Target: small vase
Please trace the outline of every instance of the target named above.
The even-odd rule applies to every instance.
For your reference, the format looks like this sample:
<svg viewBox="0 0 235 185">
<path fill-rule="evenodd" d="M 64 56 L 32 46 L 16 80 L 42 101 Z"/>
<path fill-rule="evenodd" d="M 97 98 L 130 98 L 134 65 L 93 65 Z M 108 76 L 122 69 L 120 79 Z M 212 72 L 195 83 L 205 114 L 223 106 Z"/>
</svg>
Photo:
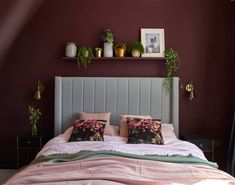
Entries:
<svg viewBox="0 0 235 185">
<path fill-rule="evenodd" d="M 107 42 L 105 42 L 104 45 L 104 54 L 103 52 L 104 56 L 105 57 L 113 57 L 113 43 Z"/>
<path fill-rule="evenodd" d="M 137 50 L 132 50 L 132 56 L 135 57 L 140 57 L 140 52 Z"/>
<path fill-rule="evenodd" d="M 77 48 L 75 43 L 73 42 L 67 42 L 65 53 L 66 57 L 76 57 L 77 52 Z"/>
<path fill-rule="evenodd" d="M 97 57 L 101 57 L 102 55 L 102 48 L 95 48 L 95 56 Z"/>
<path fill-rule="evenodd" d="M 36 136 L 37 134 L 37 128 L 36 124 L 32 124 L 32 136 Z"/>
</svg>

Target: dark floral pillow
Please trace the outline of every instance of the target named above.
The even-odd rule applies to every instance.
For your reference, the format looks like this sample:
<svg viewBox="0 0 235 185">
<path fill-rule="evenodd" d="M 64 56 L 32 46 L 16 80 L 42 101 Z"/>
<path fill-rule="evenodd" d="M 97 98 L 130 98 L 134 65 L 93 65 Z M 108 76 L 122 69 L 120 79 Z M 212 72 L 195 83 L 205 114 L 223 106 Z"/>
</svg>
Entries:
<svg viewBox="0 0 235 185">
<path fill-rule="evenodd" d="M 147 119 L 131 118 L 127 118 L 128 130 L 128 143 L 137 144 L 144 144 L 142 143 L 149 144 L 164 144 L 162 135 L 161 130 L 161 123 L 155 119 Z"/>
<path fill-rule="evenodd" d="M 73 129 L 71 135 L 69 139 L 69 142 L 82 141 L 104 141 L 103 136 L 104 131 L 106 122 L 105 120 L 76 120 L 73 125 Z"/>
</svg>

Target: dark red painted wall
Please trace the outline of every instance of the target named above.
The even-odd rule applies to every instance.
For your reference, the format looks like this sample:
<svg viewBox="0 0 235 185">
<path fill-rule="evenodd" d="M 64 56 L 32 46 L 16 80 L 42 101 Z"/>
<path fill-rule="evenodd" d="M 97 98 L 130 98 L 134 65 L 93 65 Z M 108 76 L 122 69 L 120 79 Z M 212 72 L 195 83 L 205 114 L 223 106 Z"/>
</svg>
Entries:
<svg viewBox="0 0 235 185">
<path fill-rule="evenodd" d="M 51 0 L 45 2 L 20 34 L 12 46 L 11 50 L 0 71 L 0 83 L 1 87 L 0 96 L 0 131 L 0 143 L 5 152 L 0 154 L 0 168 L 7 167 L 14 167 L 16 159 L 16 135 L 31 131 L 26 109 L 28 105 L 35 105 L 39 106 L 43 114 L 38 124 L 39 131 L 53 134 L 53 119 L 54 75 L 74 76 L 165 76 L 165 69 L 162 61 L 144 61 L 140 62 L 130 61 L 114 61 L 94 62 L 88 66 L 87 70 L 77 69 L 76 64 L 60 60 L 63 55 L 66 41 L 76 41 L 78 46 L 85 45 L 92 47 L 102 46 L 98 36 L 104 29 L 111 28 L 114 32 L 116 40 L 128 42 L 138 40 L 140 36 L 140 28 L 165 28 L 165 42 L 167 48 L 171 47 L 178 51 L 181 59 L 179 73 L 183 85 L 192 79 L 195 85 L 196 97 L 193 101 L 188 101 L 181 89 L 180 96 L 180 133 L 201 133 L 222 141 L 224 146 L 216 156 L 216 160 L 221 164 L 226 153 L 227 146 L 234 108 L 234 75 L 232 74 L 234 65 L 234 26 L 233 17 L 234 3 L 226 0 L 209 0 L 205 1 L 191 0 L 144 0 L 130 0 L 126 1 L 108 0 L 91 1 L 85 0 Z M 41 101 L 37 102 L 32 98 L 36 88 L 37 80 L 41 80 L 46 86 L 46 90 Z"/>
</svg>

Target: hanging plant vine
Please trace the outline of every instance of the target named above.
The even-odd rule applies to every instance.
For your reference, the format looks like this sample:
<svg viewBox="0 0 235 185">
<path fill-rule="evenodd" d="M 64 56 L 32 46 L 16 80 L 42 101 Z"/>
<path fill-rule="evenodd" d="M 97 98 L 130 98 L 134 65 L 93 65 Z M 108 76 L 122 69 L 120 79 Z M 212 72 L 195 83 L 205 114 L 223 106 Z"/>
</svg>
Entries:
<svg viewBox="0 0 235 185">
<path fill-rule="evenodd" d="M 165 54 L 166 62 L 167 74 L 166 81 L 165 81 L 168 91 L 170 92 L 172 91 L 172 87 L 173 77 L 174 73 L 177 71 L 178 67 L 179 57 L 178 53 L 171 48 L 167 49 L 166 49 L 164 53 Z"/>
</svg>

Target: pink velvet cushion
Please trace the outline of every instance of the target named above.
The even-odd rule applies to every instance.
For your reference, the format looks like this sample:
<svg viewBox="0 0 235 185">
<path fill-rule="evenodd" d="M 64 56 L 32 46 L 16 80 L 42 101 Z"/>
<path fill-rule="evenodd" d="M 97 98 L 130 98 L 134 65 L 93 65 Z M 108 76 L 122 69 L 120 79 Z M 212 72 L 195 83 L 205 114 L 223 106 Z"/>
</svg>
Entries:
<svg viewBox="0 0 235 185">
<path fill-rule="evenodd" d="M 108 125 L 109 123 L 110 125 L 109 121 L 110 123 L 110 117 L 111 113 L 92 113 L 80 112 L 80 120 L 106 120 Z"/>
<path fill-rule="evenodd" d="M 104 135 L 111 135 L 111 131 L 109 126 L 110 124 L 110 117 L 111 113 L 110 112 L 106 113 L 92 113 L 80 112 L 80 116 L 79 119 L 82 120 L 103 120 L 107 121 L 106 125 L 107 125 L 105 128 Z"/>
<path fill-rule="evenodd" d="M 120 136 L 123 137 L 128 137 L 128 128 L 127 121 L 127 117 L 134 118 L 147 119 L 151 119 L 151 116 L 145 115 L 147 116 L 137 115 L 120 115 Z"/>
</svg>

